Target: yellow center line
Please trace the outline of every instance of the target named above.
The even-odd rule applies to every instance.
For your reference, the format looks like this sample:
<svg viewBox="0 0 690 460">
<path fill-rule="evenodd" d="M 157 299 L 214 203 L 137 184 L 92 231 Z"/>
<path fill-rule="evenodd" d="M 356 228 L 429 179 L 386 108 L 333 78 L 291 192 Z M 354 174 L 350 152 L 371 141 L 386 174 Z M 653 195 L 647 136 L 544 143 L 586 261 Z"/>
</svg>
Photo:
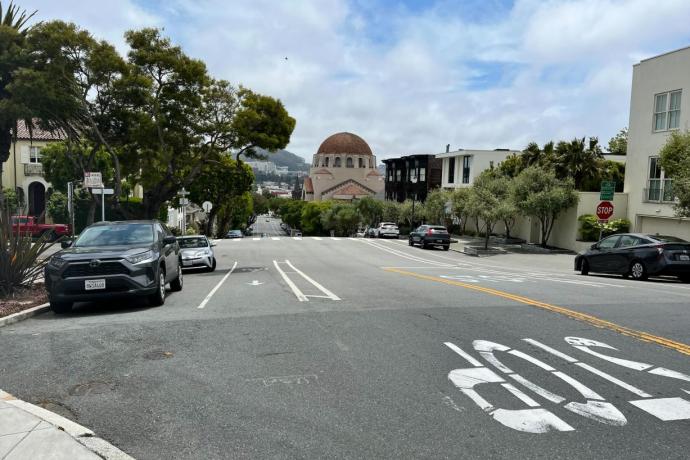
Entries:
<svg viewBox="0 0 690 460">
<path fill-rule="evenodd" d="M 564 315 L 570 318 L 588 323 L 596 327 L 612 330 L 621 334 L 628 336 L 647 342 L 655 343 L 662 346 L 673 349 L 683 354 L 690 355 L 690 345 L 679 342 L 669 339 L 633 329 L 584 313 L 521 296 L 494 289 L 447 279 L 429 275 L 425 275 L 394 268 L 384 268 L 385 271 L 392 272 L 425 280 L 443 283 L 489 294 L 547 310 Z"/>
</svg>

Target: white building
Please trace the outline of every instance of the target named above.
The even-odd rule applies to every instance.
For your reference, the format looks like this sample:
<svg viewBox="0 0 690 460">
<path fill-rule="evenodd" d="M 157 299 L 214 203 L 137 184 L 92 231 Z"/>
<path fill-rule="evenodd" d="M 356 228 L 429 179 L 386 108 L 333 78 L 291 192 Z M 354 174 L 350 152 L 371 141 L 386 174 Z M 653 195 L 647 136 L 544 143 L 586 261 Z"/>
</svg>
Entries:
<svg viewBox="0 0 690 460">
<path fill-rule="evenodd" d="M 675 130 L 687 130 L 690 126 L 690 47 L 681 49 L 644 60 L 633 66 L 633 73 L 625 181 L 625 191 L 629 196 L 628 211 L 633 230 L 638 232 L 667 234 L 690 240 L 690 219 L 679 219 L 674 216 L 673 203 L 673 182 L 659 166 L 659 152 L 665 143 L 670 133 Z"/>
<path fill-rule="evenodd" d="M 255 172 L 267 173 L 268 174 L 272 173 L 275 174 L 277 169 L 275 163 L 268 161 L 247 161 L 246 164 L 250 166 Z"/>
<path fill-rule="evenodd" d="M 473 184 L 475 178 L 483 171 L 492 167 L 497 167 L 499 163 L 506 159 L 509 155 L 522 153 L 519 151 L 506 149 L 484 150 L 467 150 L 461 149 L 456 151 L 449 151 L 440 154 L 436 154 L 435 157 L 443 160 L 442 167 L 442 182 L 441 187 L 446 188 L 455 188 L 468 187 Z"/>
</svg>

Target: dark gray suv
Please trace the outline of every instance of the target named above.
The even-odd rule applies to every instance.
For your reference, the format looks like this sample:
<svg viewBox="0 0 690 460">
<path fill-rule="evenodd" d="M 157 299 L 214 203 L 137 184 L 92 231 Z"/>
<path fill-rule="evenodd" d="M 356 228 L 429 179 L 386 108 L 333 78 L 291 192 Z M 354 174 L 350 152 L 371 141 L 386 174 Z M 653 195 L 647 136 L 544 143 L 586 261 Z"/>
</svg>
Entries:
<svg viewBox="0 0 690 460">
<path fill-rule="evenodd" d="M 74 242 L 63 242 L 63 249 L 52 256 L 45 270 L 45 283 L 52 310 L 56 313 L 68 313 L 75 301 L 90 301 L 123 296 L 146 296 L 152 305 L 162 305 L 165 301 L 165 287 L 168 282 L 172 291 L 181 291 L 183 286 L 181 255 L 177 240 L 167 227 L 158 221 L 123 221 L 119 222 L 100 222 L 87 227 Z"/>
</svg>

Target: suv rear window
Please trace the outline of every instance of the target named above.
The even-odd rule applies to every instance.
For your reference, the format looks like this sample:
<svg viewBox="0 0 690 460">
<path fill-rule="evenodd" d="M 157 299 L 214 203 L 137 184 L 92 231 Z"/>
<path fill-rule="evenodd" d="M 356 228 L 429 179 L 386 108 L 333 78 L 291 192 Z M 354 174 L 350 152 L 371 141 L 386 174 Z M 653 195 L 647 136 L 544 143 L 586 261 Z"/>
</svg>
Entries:
<svg viewBox="0 0 690 460">
<path fill-rule="evenodd" d="M 447 230 L 445 227 L 441 226 L 431 226 L 430 228 L 436 232 L 441 233 L 446 232 L 447 234 Z"/>
</svg>

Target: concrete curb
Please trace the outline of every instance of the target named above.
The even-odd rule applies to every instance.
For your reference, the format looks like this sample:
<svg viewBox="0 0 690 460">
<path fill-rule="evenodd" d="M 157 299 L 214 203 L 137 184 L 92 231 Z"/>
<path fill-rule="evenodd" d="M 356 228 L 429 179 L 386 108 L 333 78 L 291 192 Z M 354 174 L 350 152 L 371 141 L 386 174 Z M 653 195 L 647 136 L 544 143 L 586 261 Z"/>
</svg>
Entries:
<svg viewBox="0 0 690 460">
<path fill-rule="evenodd" d="M 31 414 L 54 426 L 58 429 L 65 432 L 86 448 L 103 458 L 107 460 L 133 460 L 135 459 L 101 438 L 96 437 L 93 431 L 66 418 L 40 407 L 16 398 L 12 395 L 0 389 L 0 399 L 11 405 Z"/>
<path fill-rule="evenodd" d="M 44 313 L 50 310 L 50 303 L 44 303 L 44 304 L 34 307 L 0 318 L 0 327 L 15 323 L 26 319 L 39 314 Z"/>
</svg>

